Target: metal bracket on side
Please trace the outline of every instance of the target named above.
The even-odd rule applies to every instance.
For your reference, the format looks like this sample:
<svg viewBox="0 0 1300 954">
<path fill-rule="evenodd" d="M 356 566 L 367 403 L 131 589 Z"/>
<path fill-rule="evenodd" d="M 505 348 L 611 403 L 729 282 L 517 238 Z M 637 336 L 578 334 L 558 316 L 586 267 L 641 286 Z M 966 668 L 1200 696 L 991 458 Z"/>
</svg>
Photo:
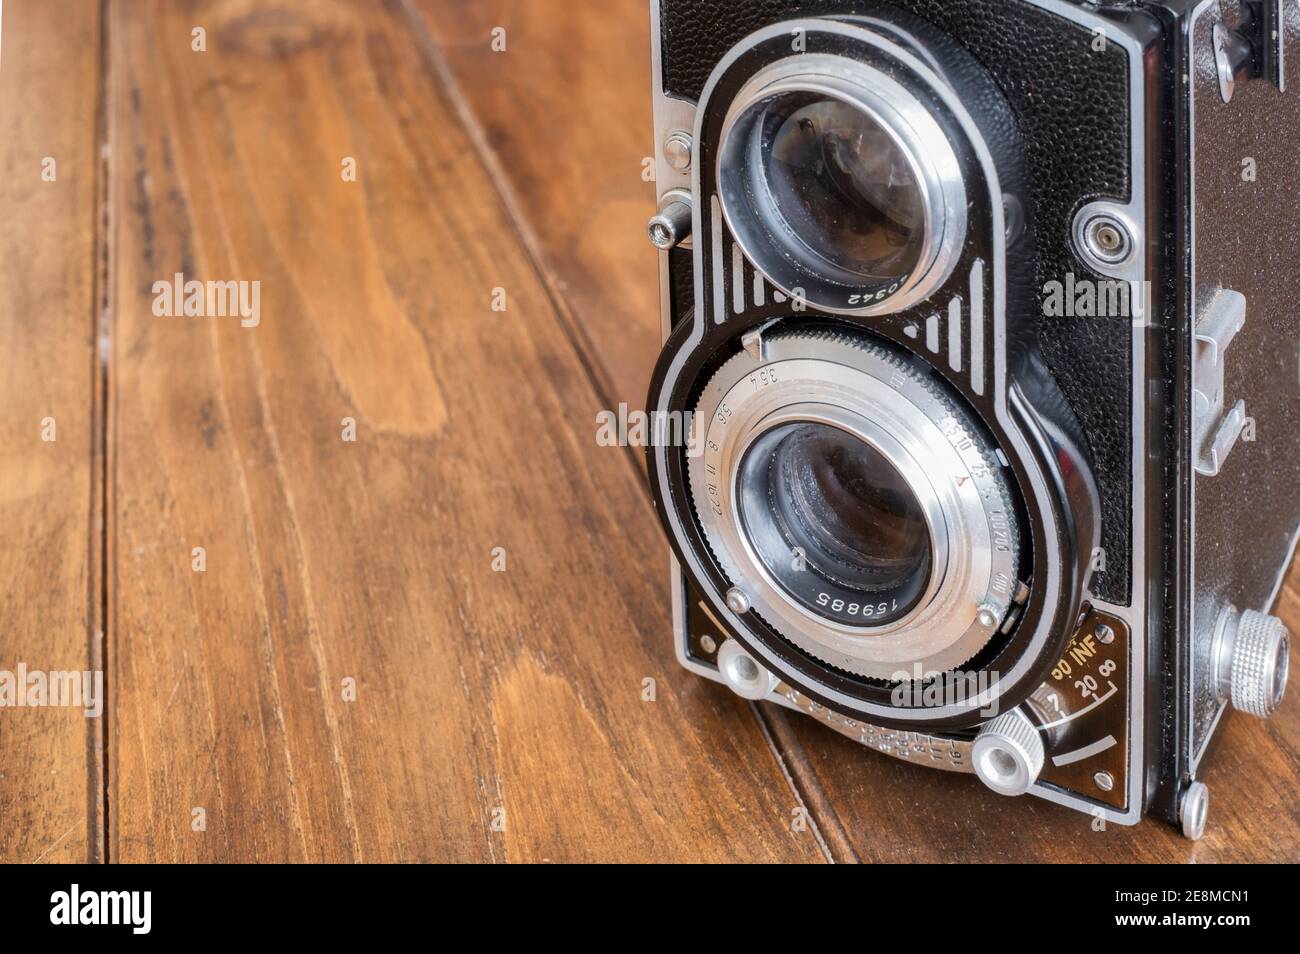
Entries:
<svg viewBox="0 0 1300 954">
<path fill-rule="evenodd" d="M 1239 400 L 1225 415 L 1225 368 L 1226 350 L 1245 324 L 1247 304 L 1246 297 L 1235 291 L 1223 288 L 1214 296 L 1198 319 L 1195 332 L 1193 379 L 1193 443 L 1196 473 L 1205 476 L 1216 476 L 1240 437 L 1246 423 L 1245 401 Z"/>
<path fill-rule="evenodd" d="M 1214 27 L 1214 45 L 1221 96 L 1225 104 L 1232 100 L 1238 82 L 1257 77 L 1264 77 L 1281 92 L 1286 92 L 1285 34 L 1286 19 L 1283 0 L 1242 0 L 1244 20 L 1234 29 L 1221 22 Z"/>
</svg>

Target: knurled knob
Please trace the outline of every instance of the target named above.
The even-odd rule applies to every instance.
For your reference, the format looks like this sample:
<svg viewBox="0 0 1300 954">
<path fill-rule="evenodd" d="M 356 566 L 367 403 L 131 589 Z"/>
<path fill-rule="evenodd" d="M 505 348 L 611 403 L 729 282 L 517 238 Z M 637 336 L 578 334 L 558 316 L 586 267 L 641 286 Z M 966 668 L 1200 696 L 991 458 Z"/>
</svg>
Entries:
<svg viewBox="0 0 1300 954">
<path fill-rule="evenodd" d="M 1282 620 L 1274 616 L 1248 610 L 1242 613 L 1232 654 L 1231 699 L 1236 709 L 1261 717 L 1268 717 L 1280 707 L 1285 693 L 1289 667 L 1289 633 Z"/>
<path fill-rule="evenodd" d="M 1045 757 L 1044 747 L 1039 731 L 1026 715 L 1018 709 L 1003 714 L 987 723 L 980 729 L 972 746 L 971 756 L 976 774 L 990 789 L 1003 795 L 1016 796 L 1026 793 L 1036 781 L 1044 765 Z"/>
<path fill-rule="evenodd" d="M 1238 614 L 1234 608 L 1227 608 L 1221 617 L 1216 635 L 1217 690 L 1221 700 L 1229 700 L 1237 710 L 1262 718 L 1272 715 L 1280 706 L 1285 693 L 1289 667 L 1289 632 L 1280 618 L 1250 610 Z"/>
</svg>

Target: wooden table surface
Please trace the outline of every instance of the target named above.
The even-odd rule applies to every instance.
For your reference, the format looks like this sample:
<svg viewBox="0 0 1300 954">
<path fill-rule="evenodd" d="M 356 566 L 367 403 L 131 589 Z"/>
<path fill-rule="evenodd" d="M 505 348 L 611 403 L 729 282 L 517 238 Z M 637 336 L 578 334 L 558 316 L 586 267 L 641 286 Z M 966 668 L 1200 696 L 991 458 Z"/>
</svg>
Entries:
<svg viewBox="0 0 1300 954">
<path fill-rule="evenodd" d="M 1300 857 L 1300 692 L 1268 724 L 1233 716 L 1206 776 L 1213 795 L 1208 836 L 1193 845 L 1158 821 L 1094 832 L 1089 818 L 1034 799 L 1002 800 L 975 782 L 896 763 L 776 707 L 751 705 L 677 668 L 670 636 L 666 551 L 634 452 L 595 445 L 595 413 L 642 401 L 658 347 L 657 257 L 643 239 L 654 187 L 640 178 L 651 144 L 648 17 L 643 0 L 186 0 L 9 0 L 4 6 L 0 94 L 0 486 L 1 668 L 104 671 L 103 716 L 56 708 L 0 710 L 0 860 L 17 861 L 745 860 L 750 861 L 1293 861 Z M 155 281 L 186 278 L 260 282 L 260 319 L 155 316 Z M 1280 610 L 1300 632 L 1300 575 L 1294 573 Z"/>
</svg>

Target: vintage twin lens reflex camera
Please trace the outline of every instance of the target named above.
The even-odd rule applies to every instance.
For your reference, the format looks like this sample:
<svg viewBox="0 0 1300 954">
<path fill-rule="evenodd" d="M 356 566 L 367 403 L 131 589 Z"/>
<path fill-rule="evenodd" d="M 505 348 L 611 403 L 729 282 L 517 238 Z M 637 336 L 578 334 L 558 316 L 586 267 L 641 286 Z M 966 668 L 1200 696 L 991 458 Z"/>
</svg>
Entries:
<svg viewBox="0 0 1300 954">
<path fill-rule="evenodd" d="M 658 210 L 648 232 L 661 254 L 664 346 L 647 403 L 654 420 L 690 420 L 689 440 L 660 440 L 647 452 L 652 491 L 675 556 L 672 586 L 678 657 L 684 666 L 749 698 L 798 709 L 881 753 L 939 770 L 974 774 L 1001 795 L 1032 794 L 1128 825 L 1154 810 L 1195 839 L 1204 831 L 1210 793 L 1197 774 L 1227 706 L 1265 718 L 1283 701 L 1289 633 L 1270 613 L 1300 529 L 1300 277 L 1296 247 L 1300 207 L 1300 2 L 989 0 L 652 0 Z"/>
</svg>

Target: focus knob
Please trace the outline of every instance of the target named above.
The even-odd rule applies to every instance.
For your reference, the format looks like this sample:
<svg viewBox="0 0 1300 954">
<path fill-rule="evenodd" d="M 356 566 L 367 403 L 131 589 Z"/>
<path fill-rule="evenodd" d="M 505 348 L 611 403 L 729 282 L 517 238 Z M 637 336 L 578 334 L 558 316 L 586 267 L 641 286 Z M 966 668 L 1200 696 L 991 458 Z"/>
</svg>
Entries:
<svg viewBox="0 0 1300 954">
<path fill-rule="evenodd" d="M 720 673 L 728 686 L 738 695 L 747 700 L 756 701 L 765 699 L 777 688 L 778 680 L 762 666 L 734 639 L 727 639 L 718 650 L 717 660 Z"/>
<path fill-rule="evenodd" d="M 1216 675 L 1216 690 L 1220 701 L 1230 701 L 1235 709 L 1265 719 L 1279 708 L 1285 693 L 1289 666 L 1289 632 L 1280 618 L 1249 610 L 1239 613 L 1235 607 L 1226 607 L 1217 622 L 1213 656 Z"/>
<path fill-rule="evenodd" d="M 987 723 L 980 729 L 972 746 L 972 760 L 976 774 L 990 789 L 1003 795 L 1016 796 L 1026 793 L 1036 781 L 1044 765 L 1045 755 L 1044 746 L 1038 730 L 1028 717 L 1017 709 L 1003 714 Z"/>
</svg>

